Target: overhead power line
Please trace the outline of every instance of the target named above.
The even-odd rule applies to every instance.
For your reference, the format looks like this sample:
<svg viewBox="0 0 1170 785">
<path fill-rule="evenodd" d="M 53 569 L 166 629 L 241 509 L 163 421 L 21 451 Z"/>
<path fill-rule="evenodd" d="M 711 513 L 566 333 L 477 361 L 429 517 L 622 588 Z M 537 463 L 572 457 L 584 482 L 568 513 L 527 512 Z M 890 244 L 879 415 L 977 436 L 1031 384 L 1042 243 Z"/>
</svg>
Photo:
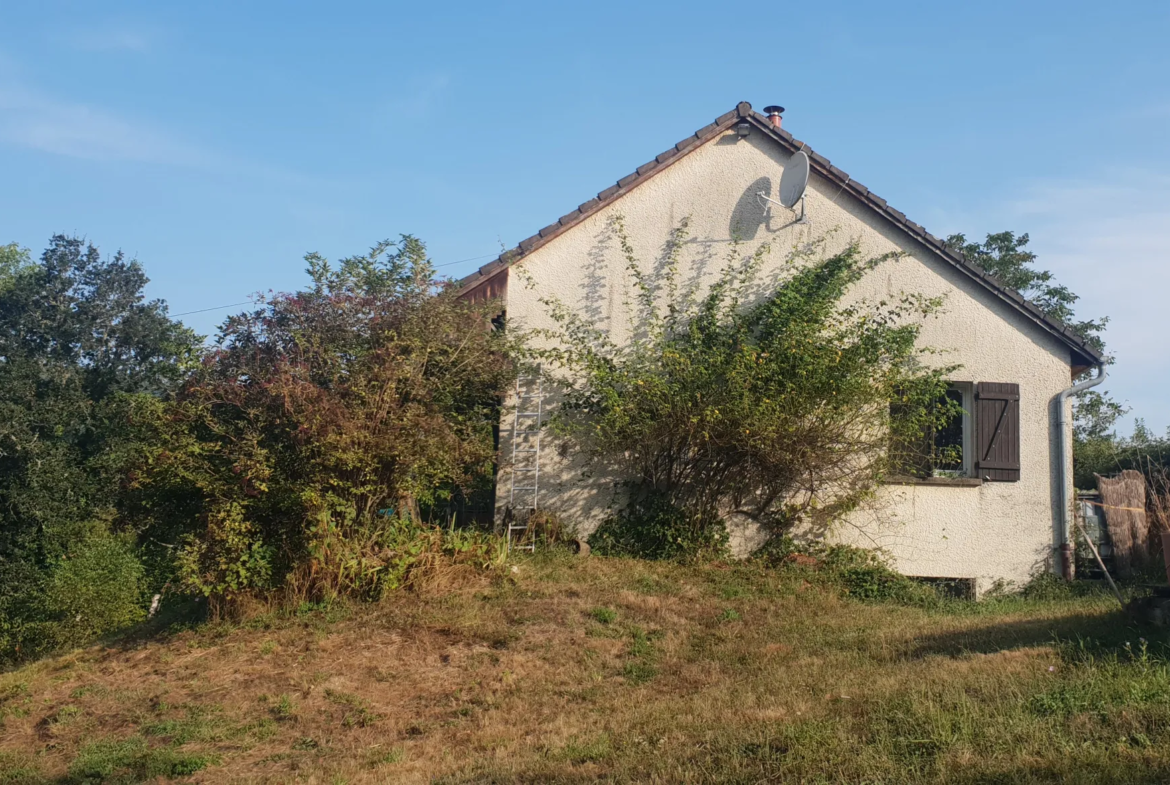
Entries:
<svg viewBox="0 0 1170 785">
<path fill-rule="evenodd" d="M 439 268 L 449 266 L 466 262 L 479 260 L 488 258 L 493 256 L 497 256 L 497 254 L 492 253 L 466 259 L 446 263 L 439 265 L 435 265 L 436 269 Z"/>
<path fill-rule="evenodd" d="M 218 306 L 174 314 L 169 315 L 173 317 L 177 317 L 207 312 L 251 304 L 251 300 L 243 302 Z"/>
<path fill-rule="evenodd" d="M 242 302 L 200 309 L 169 315 L 174 318 L 184 316 L 219 310 L 251 304 L 251 300 Z M 488 258 L 497 254 L 487 254 L 479 256 L 450 262 L 434 266 L 436 269 L 472 261 L 475 261 Z"/>
</svg>

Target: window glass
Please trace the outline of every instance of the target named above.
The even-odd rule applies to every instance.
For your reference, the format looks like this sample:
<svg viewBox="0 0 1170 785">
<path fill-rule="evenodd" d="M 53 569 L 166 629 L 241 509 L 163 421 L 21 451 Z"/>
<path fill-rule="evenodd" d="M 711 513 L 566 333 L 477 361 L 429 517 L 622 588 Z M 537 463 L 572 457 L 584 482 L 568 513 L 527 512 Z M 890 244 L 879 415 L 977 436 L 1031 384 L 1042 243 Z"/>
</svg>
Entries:
<svg viewBox="0 0 1170 785">
<path fill-rule="evenodd" d="M 964 476 L 968 465 L 969 439 L 968 411 L 969 405 L 968 396 L 961 387 L 951 387 L 938 399 L 937 406 L 943 419 L 933 424 L 915 437 L 892 445 L 895 473 L 918 477 L 947 476 Z M 891 404 L 891 418 L 906 416 L 901 405 Z"/>
<path fill-rule="evenodd" d="M 953 409 L 943 424 L 936 426 L 933 442 L 933 469 L 948 472 L 962 472 L 964 468 L 964 413 L 965 405 L 964 396 L 961 390 L 953 388 L 946 391 L 943 403 L 947 401 L 953 404 Z"/>
</svg>

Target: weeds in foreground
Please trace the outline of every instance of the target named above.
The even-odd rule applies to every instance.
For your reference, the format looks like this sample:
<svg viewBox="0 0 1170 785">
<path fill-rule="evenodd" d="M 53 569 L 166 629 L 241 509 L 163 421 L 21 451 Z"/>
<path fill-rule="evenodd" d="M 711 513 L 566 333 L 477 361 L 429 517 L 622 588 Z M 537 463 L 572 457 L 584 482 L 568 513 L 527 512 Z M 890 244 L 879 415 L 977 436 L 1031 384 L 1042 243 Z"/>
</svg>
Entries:
<svg viewBox="0 0 1170 785">
<path fill-rule="evenodd" d="M 69 768 L 70 777 L 81 782 L 139 782 L 158 777 L 171 778 L 193 774 L 219 761 L 212 755 L 186 754 L 169 747 L 151 747 L 140 737 L 118 740 L 101 740 L 85 744 Z"/>
<path fill-rule="evenodd" d="M 616 611 L 610 608 L 602 607 L 591 609 L 589 615 L 598 622 L 606 625 L 613 623 L 617 617 Z"/>
<path fill-rule="evenodd" d="M 511 578 L 442 594 L 398 594 L 376 605 L 273 613 L 260 624 L 223 622 L 125 650 L 92 650 L 0 675 L 0 703 L 5 713 L 0 762 L 8 782 L 132 781 L 173 777 L 194 766 L 206 781 L 484 782 L 541 781 L 753 781 L 913 783 L 1061 782 L 1170 782 L 1170 661 L 1165 633 L 1136 627 L 1106 596 L 1037 590 L 1026 596 L 1004 594 L 978 604 L 941 597 L 929 604 L 847 593 L 833 561 L 693 565 L 547 555 L 522 558 Z"/>
</svg>

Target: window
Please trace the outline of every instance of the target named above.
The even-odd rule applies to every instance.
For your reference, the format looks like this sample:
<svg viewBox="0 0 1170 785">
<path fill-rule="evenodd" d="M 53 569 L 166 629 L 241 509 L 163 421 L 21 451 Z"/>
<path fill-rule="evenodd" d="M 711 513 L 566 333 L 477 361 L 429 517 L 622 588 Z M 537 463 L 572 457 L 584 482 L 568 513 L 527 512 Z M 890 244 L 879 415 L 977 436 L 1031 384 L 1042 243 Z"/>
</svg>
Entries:
<svg viewBox="0 0 1170 785">
<path fill-rule="evenodd" d="M 973 477 L 974 459 L 972 445 L 973 384 L 967 383 L 952 383 L 938 401 L 937 406 L 951 410 L 942 422 L 935 423 L 917 437 L 905 440 L 893 446 L 896 474 L 922 478 L 937 477 Z M 891 416 L 897 418 L 900 413 L 896 404 L 891 409 Z"/>
</svg>

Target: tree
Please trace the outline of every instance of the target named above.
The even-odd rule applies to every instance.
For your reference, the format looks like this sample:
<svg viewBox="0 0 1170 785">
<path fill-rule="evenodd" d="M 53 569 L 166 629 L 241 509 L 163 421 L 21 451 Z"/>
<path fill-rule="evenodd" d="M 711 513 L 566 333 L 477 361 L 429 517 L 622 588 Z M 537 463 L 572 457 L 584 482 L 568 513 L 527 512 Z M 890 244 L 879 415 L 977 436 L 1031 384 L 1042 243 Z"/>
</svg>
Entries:
<svg viewBox="0 0 1170 785">
<path fill-rule="evenodd" d="M 264 299 L 254 311 L 227 318 L 201 368 L 158 416 L 160 435 L 147 472 L 137 481 L 144 534 L 176 548 L 179 589 L 229 604 L 241 597 L 283 588 L 303 597 L 374 596 L 397 585 L 407 564 L 418 554 L 417 528 L 423 509 L 438 506 L 455 492 L 491 480 L 498 403 L 511 373 L 509 337 L 492 327 L 490 306 L 463 303 L 452 288 L 437 284 L 422 242 L 405 235 L 398 243 L 381 242 L 367 254 L 345 259 L 335 268 L 317 254 L 308 255 L 309 288 Z"/>
<path fill-rule="evenodd" d="M 650 280 L 617 219 L 614 224 L 634 287 L 630 301 L 631 341 L 618 346 L 605 331 L 554 299 L 544 301 L 558 327 L 533 334 L 546 343 L 532 350 L 535 359 L 559 368 L 564 397 L 553 424 L 575 439 L 592 461 L 628 479 L 629 504 L 593 535 L 598 547 L 652 557 L 689 556 L 721 548 L 726 538 L 725 517 L 742 515 L 779 533 L 803 521 L 824 527 L 868 498 L 882 477 L 892 471 L 890 443 L 907 441 L 947 415 L 937 404 L 945 389 L 946 368 L 928 369 L 921 361 L 927 351 L 916 347 L 921 321 L 939 309 L 941 301 L 907 294 L 892 302 L 845 304 L 842 298 L 859 278 L 888 258 L 864 259 L 855 246 L 828 258 L 799 257 L 771 293 L 749 305 L 766 247 L 744 260 L 735 248 L 722 275 L 705 296 L 695 299 L 683 293 L 678 259 L 687 233 L 685 221 L 668 242 L 662 275 Z"/>
<path fill-rule="evenodd" d="M 982 243 L 968 241 L 964 234 L 953 234 L 946 239 L 947 246 L 964 256 L 971 262 L 1028 298 L 1049 316 L 1076 330 L 1095 349 L 1104 353 L 1105 346 L 1102 334 L 1108 323 L 1108 318 L 1077 320 L 1074 306 L 1080 298 L 1065 286 L 1058 284 L 1050 271 L 1036 268 L 1037 256 L 1028 249 L 1029 235 L 1007 231 L 988 235 Z M 1112 428 L 1118 419 L 1126 413 L 1126 408 L 1098 390 L 1088 390 L 1074 399 L 1074 443 L 1081 453 L 1088 442 L 1112 439 Z"/>
<path fill-rule="evenodd" d="M 0 290 L 7 288 L 11 285 L 16 276 L 32 267 L 30 251 L 16 243 L 11 243 L 7 245 L 0 246 Z"/>
<path fill-rule="evenodd" d="M 121 253 L 104 260 L 96 247 L 80 239 L 55 235 L 38 263 L 30 264 L 26 252 L 5 245 L 0 268 L 0 656 L 53 647 L 125 622 L 141 610 L 139 590 L 142 573 L 130 541 L 113 526 L 127 465 L 140 446 L 130 413 L 136 398 L 158 396 L 175 387 L 199 354 L 200 337 L 168 317 L 163 301 L 146 301 L 143 292 L 147 279 L 137 262 L 125 260 Z M 88 601 L 72 590 L 86 585 Z"/>
</svg>

